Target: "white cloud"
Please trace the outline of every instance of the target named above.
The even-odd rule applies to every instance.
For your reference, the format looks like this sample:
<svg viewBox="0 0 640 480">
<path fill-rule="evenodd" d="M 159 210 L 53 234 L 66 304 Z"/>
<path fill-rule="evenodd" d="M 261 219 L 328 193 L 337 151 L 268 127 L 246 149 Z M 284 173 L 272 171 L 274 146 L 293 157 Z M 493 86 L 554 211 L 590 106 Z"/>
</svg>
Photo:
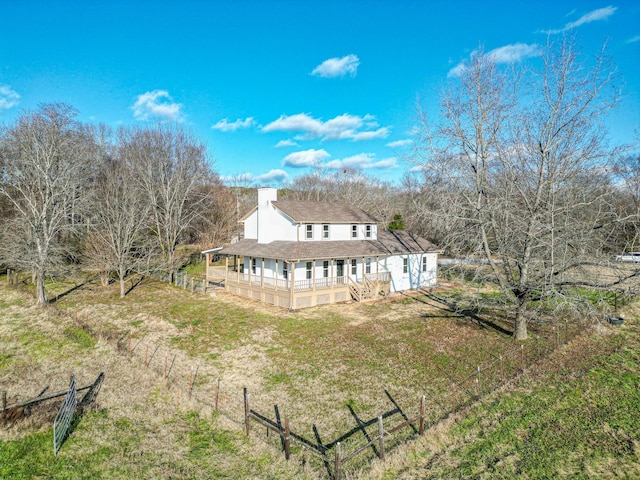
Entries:
<svg viewBox="0 0 640 480">
<path fill-rule="evenodd" d="M 326 60 L 319 65 L 315 67 L 311 74 L 311 75 L 318 76 L 325 78 L 343 77 L 344 75 L 348 74 L 352 77 L 356 76 L 358 65 L 359 67 L 359 59 L 354 53 L 341 58 L 331 58 Z"/>
<path fill-rule="evenodd" d="M 395 148 L 404 147 L 413 144 L 413 140 L 407 139 L 403 139 L 405 140 L 399 140 L 387 143 L 386 146 L 391 148 Z"/>
<path fill-rule="evenodd" d="M 282 162 L 283 166 L 288 166 L 297 168 L 302 167 L 313 167 L 318 165 L 323 160 L 331 156 L 330 154 L 323 149 L 318 150 L 312 149 L 308 149 L 310 150 L 295 152 L 290 154 L 285 157 Z"/>
<path fill-rule="evenodd" d="M 377 161 L 375 159 L 375 154 L 371 153 L 361 153 L 356 155 L 342 159 L 338 159 L 328 162 L 324 165 L 326 168 L 339 170 L 347 168 L 360 169 L 382 169 L 397 167 L 397 159 L 393 157 L 388 158 Z"/>
<path fill-rule="evenodd" d="M 331 140 L 348 139 L 354 141 L 368 140 L 376 138 L 386 138 L 390 132 L 386 126 L 381 128 L 373 116 L 367 114 L 363 117 L 347 114 L 340 115 L 325 122 L 303 113 L 288 116 L 284 115 L 263 127 L 263 132 L 282 131 L 301 133 L 295 139 L 300 140 L 307 140 L 317 138 L 324 140 Z"/>
<path fill-rule="evenodd" d="M 290 139 L 284 139 L 286 140 L 281 140 L 274 146 L 277 148 L 295 146 L 299 146 L 296 142 Z"/>
<path fill-rule="evenodd" d="M 242 185 L 247 186 L 257 184 L 263 184 L 271 182 L 274 183 L 281 183 L 289 178 L 289 175 L 284 170 L 278 169 L 273 169 L 268 172 L 263 174 L 257 175 L 247 172 L 233 176 L 222 176 L 220 177 L 223 183 L 233 186 Z"/>
<path fill-rule="evenodd" d="M 486 55 L 494 59 L 495 63 L 513 63 L 518 62 L 524 59 L 539 56 L 541 53 L 539 46 L 535 44 L 530 45 L 521 43 L 517 43 L 497 48 L 487 53 Z"/>
<path fill-rule="evenodd" d="M 634 43 L 640 41 L 640 35 L 637 35 L 629 39 L 624 43 L 628 43 L 626 44 Z"/>
<path fill-rule="evenodd" d="M 134 117 L 139 120 L 147 120 L 152 117 L 158 117 L 166 120 L 177 121 L 182 121 L 181 111 L 182 105 L 174 102 L 172 98 L 166 90 L 154 90 L 138 96 L 132 108 L 134 112 Z"/>
<path fill-rule="evenodd" d="M 229 122 L 227 118 L 225 118 L 219 121 L 210 128 L 217 130 L 224 132 L 234 132 L 240 129 L 248 128 L 252 127 L 256 123 L 253 117 L 249 117 L 243 120 L 239 119 L 233 122 Z"/>
<path fill-rule="evenodd" d="M 618 7 L 610 6 L 594 10 L 585 14 L 575 21 L 567 23 L 563 28 L 543 31 L 544 33 L 553 34 L 557 34 L 583 25 L 589 23 L 606 19 L 614 14 Z"/>
<path fill-rule="evenodd" d="M 290 176 L 284 170 L 278 169 L 273 169 L 266 173 L 256 176 L 255 178 L 257 182 L 269 182 L 274 181 L 272 182 L 280 183 L 286 180 Z"/>
<path fill-rule="evenodd" d="M 19 103 L 20 95 L 7 85 L 0 85 L 0 111 L 8 109 L 15 107 Z"/>
<path fill-rule="evenodd" d="M 541 55 L 541 51 L 539 46 L 535 44 L 530 44 L 516 43 L 496 48 L 484 54 L 485 56 L 494 60 L 496 64 L 509 63 L 515 63 L 527 58 L 529 58 Z M 449 70 L 446 77 L 459 77 L 465 71 L 467 60 L 465 60 Z M 476 50 L 471 53 L 471 57 L 480 53 Z"/>
</svg>

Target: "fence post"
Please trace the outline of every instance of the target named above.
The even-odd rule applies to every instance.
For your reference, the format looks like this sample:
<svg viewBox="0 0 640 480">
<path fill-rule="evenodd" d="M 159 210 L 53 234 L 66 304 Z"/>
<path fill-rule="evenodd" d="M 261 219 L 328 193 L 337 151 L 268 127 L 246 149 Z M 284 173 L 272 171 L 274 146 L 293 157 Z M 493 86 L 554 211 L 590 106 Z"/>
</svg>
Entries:
<svg viewBox="0 0 640 480">
<path fill-rule="evenodd" d="M 248 394 L 247 391 L 246 387 L 243 388 L 244 399 L 245 421 L 245 427 L 246 435 L 249 436 L 250 432 L 250 416 L 249 418 L 250 407 L 249 400 L 250 402 L 249 393 Z"/>
<path fill-rule="evenodd" d="M 164 371 L 163 379 L 165 379 L 165 381 L 167 377 L 168 355 L 165 351 Z"/>
<path fill-rule="evenodd" d="M 384 439 L 384 435 L 383 420 L 382 416 L 378 416 L 378 424 L 379 446 L 379 456 L 382 461 L 386 460 L 385 459 Z"/>
<path fill-rule="evenodd" d="M 334 456 L 334 480 L 340 480 L 341 478 L 341 453 L 340 442 L 337 442 L 335 447 Z"/>
<path fill-rule="evenodd" d="M 218 403 L 219 395 L 220 383 L 220 379 L 218 378 L 215 390 L 214 403 L 214 411 L 218 412 Z"/>
<path fill-rule="evenodd" d="M 290 455 L 290 435 L 289 418 L 285 417 L 284 421 L 285 435 L 284 441 L 285 453 L 285 459 L 289 461 Z"/>
<path fill-rule="evenodd" d="M 425 406 L 425 396 L 423 395 L 421 396 L 420 411 L 419 434 L 421 437 L 424 433 L 424 426 Z"/>
</svg>

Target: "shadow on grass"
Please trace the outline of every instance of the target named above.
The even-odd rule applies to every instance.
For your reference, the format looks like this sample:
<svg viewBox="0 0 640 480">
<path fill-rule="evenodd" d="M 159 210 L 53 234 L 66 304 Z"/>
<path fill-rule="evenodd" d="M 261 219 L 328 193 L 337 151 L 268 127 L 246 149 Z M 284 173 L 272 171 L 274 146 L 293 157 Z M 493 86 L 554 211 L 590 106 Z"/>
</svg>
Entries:
<svg viewBox="0 0 640 480">
<path fill-rule="evenodd" d="M 449 300 L 438 296 L 431 292 L 423 292 L 425 298 L 421 297 L 406 296 L 413 300 L 424 304 L 433 307 L 450 312 L 452 317 L 459 318 L 470 318 L 476 321 L 481 328 L 490 328 L 504 335 L 512 336 L 513 332 L 494 322 L 480 316 L 476 308 L 462 308 L 455 303 Z M 435 315 L 424 314 L 422 318 L 435 318 Z M 427 301 L 426 299 L 432 300 Z"/>
<path fill-rule="evenodd" d="M 98 277 L 97 275 L 86 279 L 83 283 L 78 284 L 66 291 L 62 293 L 57 295 L 49 300 L 49 304 L 54 304 L 63 298 L 77 290 L 94 281 Z"/>
</svg>

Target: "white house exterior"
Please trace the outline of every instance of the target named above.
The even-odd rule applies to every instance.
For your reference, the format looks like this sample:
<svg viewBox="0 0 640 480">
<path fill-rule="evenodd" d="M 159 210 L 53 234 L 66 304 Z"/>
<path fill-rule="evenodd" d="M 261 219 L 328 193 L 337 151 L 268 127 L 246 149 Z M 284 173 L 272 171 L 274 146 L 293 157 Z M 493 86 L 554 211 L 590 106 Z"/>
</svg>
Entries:
<svg viewBox="0 0 640 480">
<path fill-rule="evenodd" d="M 438 250 L 432 243 L 403 231 L 379 231 L 375 219 L 361 210 L 350 205 L 320 202 L 277 201 L 277 189 L 264 188 L 258 190 L 258 205 L 241 220 L 244 226 L 244 239 L 220 250 L 215 248 L 215 253 L 226 257 L 226 264 L 224 268 L 210 266 L 213 250 L 207 252 L 207 281 L 223 284 L 227 291 L 275 305 L 293 309 L 351 300 L 360 301 L 400 291 L 432 286 L 436 284 Z"/>
</svg>

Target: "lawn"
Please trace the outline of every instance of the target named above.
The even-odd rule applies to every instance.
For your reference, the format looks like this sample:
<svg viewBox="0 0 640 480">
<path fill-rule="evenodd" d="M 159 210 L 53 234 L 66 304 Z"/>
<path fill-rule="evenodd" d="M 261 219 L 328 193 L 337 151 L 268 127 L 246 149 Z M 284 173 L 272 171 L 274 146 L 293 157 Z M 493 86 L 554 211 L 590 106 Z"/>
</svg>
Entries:
<svg viewBox="0 0 640 480">
<path fill-rule="evenodd" d="M 59 299 L 45 312 L 30 307 L 27 295 L 4 285 L 0 276 L 0 341 L 5 347 L 0 355 L 0 384 L 13 395 L 28 396 L 52 382 L 51 390 L 63 388 L 71 370 L 78 373 L 79 383 L 87 384 L 102 370 L 107 376 L 98 400 L 98 408 L 86 416 L 64 446 L 57 463 L 51 463 L 49 423 L 31 418 L 2 430 L 0 461 L 0 478 L 77 478 L 85 464 L 88 478 L 326 478 L 322 465 L 296 447 L 291 462 L 284 462 L 275 438 L 265 439 L 265 431 L 257 428 L 249 440 L 242 433 L 242 388 L 250 391 L 252 408 L 272 418 L 275 404 L 291 421 L 292 431 L 314 440 L 313 426 L 326 443 L 355 426 L 356 418 L 367 420 L 393 408 L 390 397 L 411 416 L 417 413 L 420 397 L 425 394 L 428 425 L 447 414 L 451 404 L 451 385 L 517 347 L 507 332 L 512 326 L 501 315 L 470 314 L 463 309 L 453 311 L 445 305 L 464 301 L 464 288 L 450 287 L 430 295 L 402 296 L 376 303 L 336 305 L 291 312 L 220 293 L 213 297 L 193 293 L 147 278 L 120 300 L 117 285 L 102 288 L 96 280 L 61 283 L 51 287 Z M 155 346 L 155 362 L 175 358 L 176 372 L 198 371 L 191 401 L 178 388 L 167 388 L 161 376 L 140 364 L 146 344 Z M 409 462 L 403 459 L 401 468 L 370 468 L 371 452 L 353 461 L 346 473 L 354 478 L 402 474 L 404 468 L 419 471 L 422 461 L 433 462 L 430 449 L 424 449 Z M 112 343 L 94 337 L 99 332 L 115 331 L 137 349 L 138 357 L 116 352 Z M 472 408 L 467 425 L 461 420 L 447 435 L 472 438 L 474 425 L 482 424 Z M 507 403 L 493 407 L 499 412 L 517 412 L 527 400 L 515 390 Z M 484 472 L 474 461 L 452 460 L 448 461 L 473 477 Z M 532 325 L 532 339 L 555 340 L 548 325 Z M 221 388 L 220 415 L 203 407 L 202 400 L 210 405 L 218 380 Z M 485 458 L 486 446 L 477 446 L 479 454 L 460 453 L 462 458 Z M 563 395 L 561 390 L 540 405 L 556 404 Z M 519 452 L 506 452 L 512 463 L 520 465 Z M 509 433 L 497 432 L 503 443 L 514 443 Z M 91 325 L 93 336 L 79 326 L 76 318 Z M 39 451 L 27 461 L 24 453 L 33 448 Z M 562 369 L 554 378 L 566 384 Z M 407 428 L 400 438 L 408 440 L 412 432 Z M 522 430 L 524 423 L 513 423 L 513 430 Z M 441 479 L 455 471 L 443 469 Z M 598 364 L 589 357 L 585 365 Z M 611 352 L 621 350 L 612 343 Z"/>
</svg>

